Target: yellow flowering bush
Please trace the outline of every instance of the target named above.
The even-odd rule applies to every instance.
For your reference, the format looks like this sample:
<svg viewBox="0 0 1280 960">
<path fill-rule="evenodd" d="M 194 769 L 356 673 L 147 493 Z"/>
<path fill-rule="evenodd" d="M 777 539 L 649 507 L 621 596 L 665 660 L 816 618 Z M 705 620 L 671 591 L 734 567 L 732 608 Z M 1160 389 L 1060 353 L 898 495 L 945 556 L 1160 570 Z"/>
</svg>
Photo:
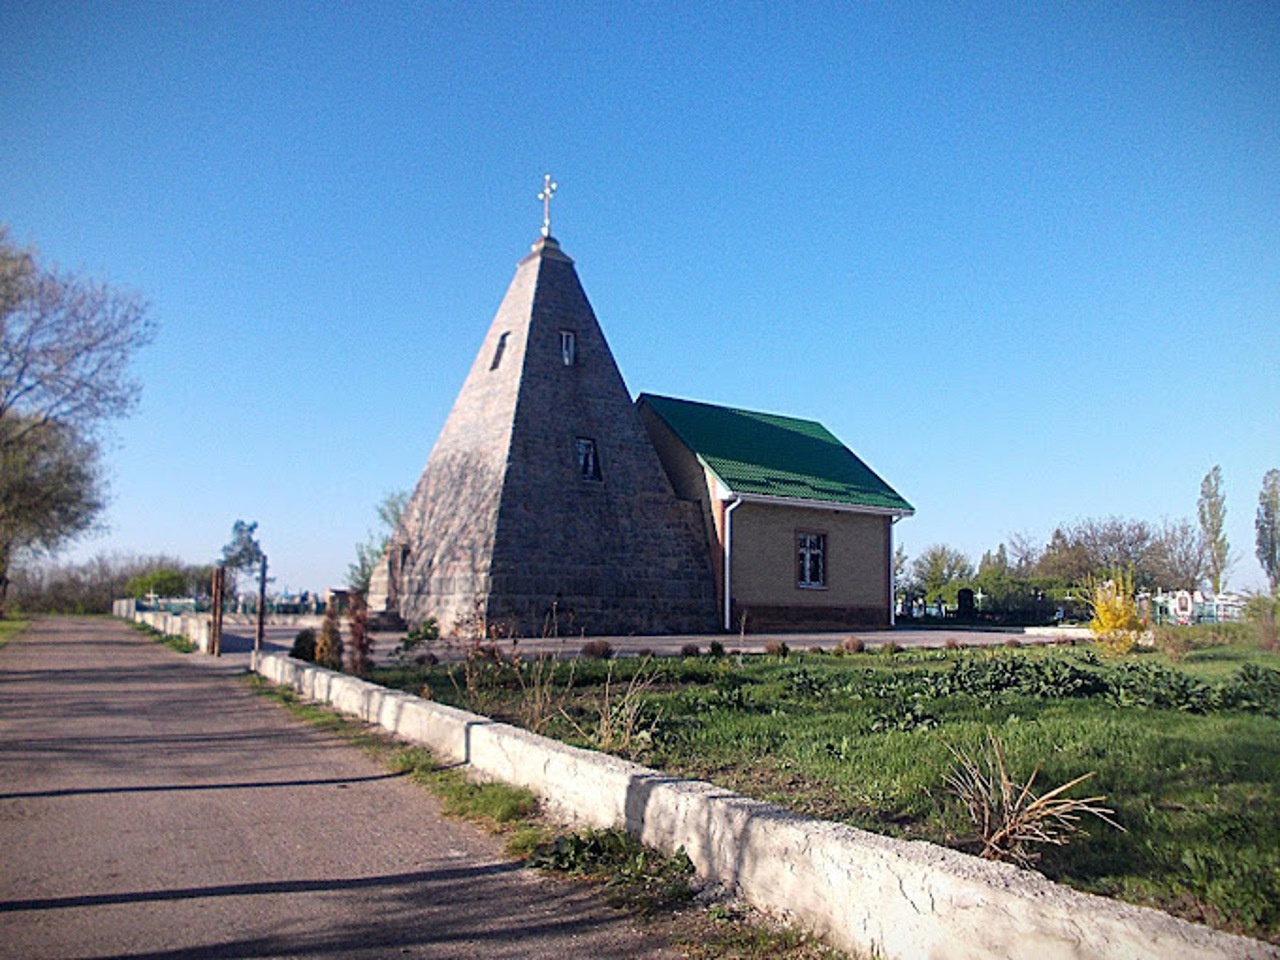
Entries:
<svg viewBox="0 0 1280 960">
<path fill-rule="evenodd" d="M 1087 600 L 1094 614 L 1089 624 L 1098 646 L 1108 655 L 1121 656 L 1129 653 L 1137 643 L 1144 626 L 1138 617 L 1134 595 L 1132 571 L 1114 570 L 1109 580 L 1098 580 L 1091 577 L 1088 582 Z"/>
</svg>

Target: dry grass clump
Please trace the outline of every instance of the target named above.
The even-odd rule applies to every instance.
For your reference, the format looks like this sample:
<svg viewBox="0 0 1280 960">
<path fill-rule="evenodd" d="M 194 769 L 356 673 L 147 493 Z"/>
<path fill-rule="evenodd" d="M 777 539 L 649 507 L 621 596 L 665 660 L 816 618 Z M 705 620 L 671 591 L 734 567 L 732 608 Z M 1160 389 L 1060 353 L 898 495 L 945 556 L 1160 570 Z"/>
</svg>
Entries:
<svg viewBox="0 0 1280 960">
<path fill-rule="evenodd" d="M 772 640 L 767 642 L 764 649 L 766 654 L 783 658 L 787 657 L 790 652 L 788 645 L 784 642 Z"/>
<path fill-rule="evenodd" d="M 1040 853 L 1032 848 L 1037 844 L 1066 845 L 1075 834 L 1084 832 L 1079 822 L 1083 814 L 1090 814 L 1119 829 L 1125 829 L 1110 818 L 1114 811 L 1101 805 L 1107 798 L 1103 795 L 1077 798 L 1066 796 L 1067 792 L 1094 776 L 1094 772 L 1087 773 L 1038 796 L 1032 791 L 1040 768 L 1036 767 L 1024 784 L 1018 785 L 1009 772 L 1000 740 L 988 729 L 985 746 L 974 754 L 944 741 L 955 762 L 943 776 L 949 791 L 961 801 L 982 845 L 981 858 L 1029 866 L 1039 859 Z"/>
<path fill-rule="evenodd" d="M 695 643 L 686 643 L 681 648 L 680 655 L 683 657 L 698 657 L 701 652 L 700 647 Z"/>
<path fill-rule="evenodd" d="M 847 653 L 862 653 L 865 649 L 865 644 L 863 640 L 856 636 L 846 636 L 841 643 L 840 648 Z"/>
</svg>

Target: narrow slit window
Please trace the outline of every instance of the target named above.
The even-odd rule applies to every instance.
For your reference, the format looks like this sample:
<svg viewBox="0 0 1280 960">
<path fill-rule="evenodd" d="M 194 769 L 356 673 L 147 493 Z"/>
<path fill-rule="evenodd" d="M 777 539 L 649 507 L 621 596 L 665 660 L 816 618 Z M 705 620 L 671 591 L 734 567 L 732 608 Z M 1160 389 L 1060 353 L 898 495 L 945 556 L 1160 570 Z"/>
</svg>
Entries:
<svg viewBox="0 0 1280 960">
<path fill-rule="evenodd" d="M 567 367 L 576 365 L 576 336 L 575 332 L 567 330 L 560 330 L 560 340 L 561 354 L 563 365 Z"/>
<path fill-rule="evenodd" d="M 495 349 L 490 368 L 491 371 L 498 369 L 509 337 L 509 333 L 503 332 L 500 337 Z"/>
<path fill-rule="evenodd" d="M 826 587 L 826 567 L 825 563 L 826 543 L 826 535 L 818 533 L 798 532 L 796 536 L 797 576 L 797 586 L 806 589 L 821 589 Z"/>
<path fill-rule="evenodd" d="M 597 448 L 594 440 L 587 438 L 579 437 L 576 441 L 576 450 L 580 476 L 582 480 L 598 482 L 602 480 L 602 475 Z"/>
</svg>

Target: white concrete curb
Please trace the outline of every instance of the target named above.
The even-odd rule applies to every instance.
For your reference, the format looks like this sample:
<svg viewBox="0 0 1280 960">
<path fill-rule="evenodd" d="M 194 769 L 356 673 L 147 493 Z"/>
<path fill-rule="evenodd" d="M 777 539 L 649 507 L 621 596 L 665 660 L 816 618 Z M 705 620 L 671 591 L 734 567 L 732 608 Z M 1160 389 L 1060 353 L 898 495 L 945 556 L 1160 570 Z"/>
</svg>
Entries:
<svg viewBox="0 0 1280 960">
<path fill-rule="evenodd" d="M 813 820 L 705 783 L 675 778 L 617 758 L 569 746 L 493 720 L 386 688 L 277 654 L 255 656 L 253 669 L 267 679 L 426 746 L 443 759 L 467 764 L 479 775 L 524 786 L 540 796 L 551 812 L 577 825 L 624 828 L 647 844 L 671 853 L 682 846 L 701 875 L 726 883 L 763 910 L 785 915 L 843 949 L 901 958 L 1018 958 L 1060 960 L 1106 957 L 1211 960 L 1218 958 L 1280 958 L 1280 948 L 1184 922 L 1163 913 L 1073 891 L 1026 870 L 988 862 L 931 844 L 887 838 L 831 822 Z"/>
<path fill-rule="evenodd" d="M 181 637 L 190 640 L 201 653 L 209 654 L 212 644 L 212 628 L 211 617 L 206 614 L 177 614 L 161 611 L 139 611 L 136 607 L 136 602 L 130 599 L 113 601 L 113 615 L 119 618 L 146 624 L 164 635 Z"/>
</svg>

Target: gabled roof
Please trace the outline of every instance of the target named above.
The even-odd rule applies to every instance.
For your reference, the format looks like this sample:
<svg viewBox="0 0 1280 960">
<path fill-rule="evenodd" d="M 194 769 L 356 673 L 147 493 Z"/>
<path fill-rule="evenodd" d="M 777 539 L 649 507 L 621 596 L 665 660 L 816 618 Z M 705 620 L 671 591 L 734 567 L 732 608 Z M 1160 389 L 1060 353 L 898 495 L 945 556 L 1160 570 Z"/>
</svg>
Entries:
<svg viewBox="0 0 1280 960">
<path fill-rule="evenodd" d="M 779 498 L 837 504 L 903 514 L 914 513 L 912 506 L 821 424 L 814 421 L 642 393 L 637 402 L 653 411 L 721 482 L 738 496 Z"/>
</svg>

